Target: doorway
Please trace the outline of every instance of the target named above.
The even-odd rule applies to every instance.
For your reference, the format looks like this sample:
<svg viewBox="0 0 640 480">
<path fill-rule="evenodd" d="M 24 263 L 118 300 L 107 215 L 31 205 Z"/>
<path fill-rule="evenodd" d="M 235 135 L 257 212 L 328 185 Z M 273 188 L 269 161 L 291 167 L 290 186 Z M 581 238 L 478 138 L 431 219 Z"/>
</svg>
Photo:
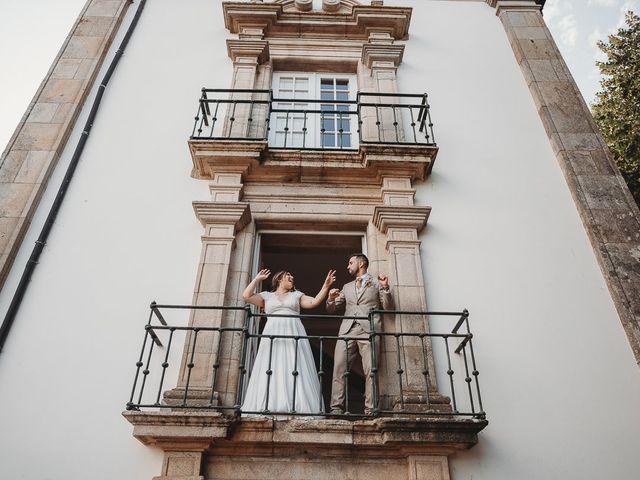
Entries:
<svg viewBox="0 0 640 480">
<path fill-rule="evenodd" d="M 314 297 L 320 289 L 329 270 L 336 269 L 336 282 L 332 288 L 342 288 L 344 284 L 352 280 L 346 268 L 350 254 L 364 251 L 364 234 L 359 232 L 338 234 L 326 233 L 276 232 L 260 232 L 258 258 L 256 269 L 269 268 L 273 274 L 281 270 L 286 270 L 293 274 L 296 289 Z M 310 343 L 313 351 L 317 371 L 322 367 L 322 376 L 321 385 L 326 411 L 330 408 L 331 387 L 333 374 L 335 339 L 310 338 Z M 355 360 L 348 380 L 349 398 L 349 412 L 354 413 L 362 413 L 364 408 L 364 376 L 360 361 Z M 307 335 L 314 337 L 329 336 L 337 336 L 341 319 L 325 319 L 309 317 L 302 319 Z M 306 315 L 327 315 L 324 303 L 315 309 L 301 311 Z M 270 281 L 262 285 L 262 290 L 270 290 Z M 260 332 L 264 325 L 261 321 Z"/>
</svg>

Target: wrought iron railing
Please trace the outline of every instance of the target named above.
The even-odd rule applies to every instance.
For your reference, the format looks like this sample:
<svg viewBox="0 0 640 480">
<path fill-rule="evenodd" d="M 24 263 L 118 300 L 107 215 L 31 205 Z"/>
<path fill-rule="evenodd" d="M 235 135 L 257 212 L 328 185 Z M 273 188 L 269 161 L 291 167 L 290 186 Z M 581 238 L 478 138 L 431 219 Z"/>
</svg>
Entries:
<svg viewBox="0 0 640 480">
<path fill-rule="evenodd" d="M 374 93 L 358 92 L 354 100 L 291 98 L 274 98 L 272 90 L 246 89 L 208 89 L 203 87 L 191 135 L 191 139 L 253 141 L 268 141 L 269 148 L 313 150 L 357 150 L 359 145 L 374 144 L 417 145 L 436 145 L 427 94 Z"/>
<path fill-rule="evenodd" d="M 314 412 L 296 411 L 296 393 L 297 369 L 287 373 L 294 386 L 291 410 L 283 411 L 269 408 L 268 400 L 263 411 L 242 411 L 244 391 L 251 375 L 271 375 L 279 366 L 270 362 L 265 372 L 251 371 L 251 359 L 259 342 L 292 341 L 297 348 L 299 341 L 308 340 L 315 348 L 316 373 L 321 386 L 327 375 L 326 365 L 335 342 L 346 342 L 354 337 L 334 335 L 267 335 L 259 333 L 260 321 L 265 315 L 245 307 L 156 305 L 155 301 L 151 306 L 142 346 L 136 366 L 131 394 L 126 406 L 128 410 L 153 409 L 210 409 L 238 415 L 328 416 L 329 406 Z M 486 416 L 483 408 L 468 312 L 417 312 L 372 310 L 368 317 L 348 317 L 336 315 L 299 315 L 301 319 L 334 322 L 337 333 L 339 321 L 347 318 L 370 321 L 371 333 L 365 340 L 379 346 L 371 349 L 373 408 L 372 415 L 392 416 L 418 412 L 428 415 L 452 415 L 482 419 Z M 455 326 L 444 333 L 409 331 L 408 323 L 424 330 L 426 316 L 432 321 L 435 317 L 456 319 Z M 347 379 L 356 373 L 347 366 L 346 410 L 338 417 L 361 417 L 363 413 L 352 406 L 359 404 L 351 392 L 357 388 Z M 374 318 L 377 314 L 410 320 L 396 331 L 385 332 L 375 331 Z M 169 325 L 164 316 L 178 314 L 175 324 Z M 231 376 L 237 378 L 232 392 L 229 388 Z M 198 371 L 198 381 L 193 380 L 193 371 Z M 176 341 L 185 347 L 175 349 Z M 188 322 L 203 326 L 184 326 Z M 291 315 L 268 315 L 272 318 Z M 226 395 L 218 396 L 226 388 Z M 417 409 L 414 398 L 419 398 Z"/>
</svg>

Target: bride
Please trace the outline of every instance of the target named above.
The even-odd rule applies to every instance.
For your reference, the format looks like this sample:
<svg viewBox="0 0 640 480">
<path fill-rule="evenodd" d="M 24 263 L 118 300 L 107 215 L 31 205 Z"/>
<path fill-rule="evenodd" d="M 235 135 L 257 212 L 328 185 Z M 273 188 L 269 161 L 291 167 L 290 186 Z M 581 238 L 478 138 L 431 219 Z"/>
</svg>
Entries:
<svg viewBox="0 0 640 480">
<path fill-rule="evenodd" d="M 331 286 L 335 281 L 335 270 L 329 271 L 321 289 L 314 298 L 294 289 L 294 277 L 288 271 L 280 271 L 272 277 L 272 291 L 254 294 L 256 285 L 270 276 L 271 272 L 267 269 L 262 269 L 243 291 L 243 299 L 247 302 L 262 308 L 267 314 L 282 315 L 291 315 L 291 317 L 268 317 L 261 339 L 241 409 L 252 414 L 265 413 L 295 413 L 318 414 L 324 412 L 321 388 L 318 378 L 314 359 L 308 339 L 304 338 L 298 340 L 297 345 L 295 338 L 276 338 L 270 339 L 268 335 L 281 336 L 306 336 L 306 332 L 299 318 L 300 308 L 313 309 L 323 302 Z"/>
</svg>

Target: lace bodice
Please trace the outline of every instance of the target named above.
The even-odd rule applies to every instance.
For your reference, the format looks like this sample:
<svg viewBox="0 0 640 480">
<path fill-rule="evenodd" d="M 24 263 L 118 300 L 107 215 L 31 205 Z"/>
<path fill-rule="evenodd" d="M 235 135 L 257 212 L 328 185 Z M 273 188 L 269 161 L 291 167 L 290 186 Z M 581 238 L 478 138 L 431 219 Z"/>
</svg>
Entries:
<svg viewBox="0 0 640 480">
<path fill-rule="evenodd" d="M 282 297 L 273 292 L 260 292 L 260 294 L 263 298 L 265 302 L 265 306 L 264 309 L 266 314 L 300 314 L 300 298 L 305 294 L 299 291 L 288 292 L 289 293 Z"/>
</svg>

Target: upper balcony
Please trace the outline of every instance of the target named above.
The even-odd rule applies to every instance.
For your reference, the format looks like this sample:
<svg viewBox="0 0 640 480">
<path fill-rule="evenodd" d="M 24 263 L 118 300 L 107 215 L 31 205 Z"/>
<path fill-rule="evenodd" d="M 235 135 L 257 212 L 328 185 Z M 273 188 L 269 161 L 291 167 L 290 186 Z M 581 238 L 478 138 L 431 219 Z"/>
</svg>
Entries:
<svg viewBox="0 0 640 480">
<path fill-rule="evenodd" d="M 281 164 L 293 158 L 311 168 L 320 158 L 325 169 L 332 166 L 344 168 L 346 162 L 367 166 L 376 164 L 384 157 L 385 162 L 400 161 L 405 165 L 413 164 L 416 172 L 413 176 L 422 178 L 429 173 L 438 150 L 435 140 L 427 93 L 413 94 L 393 93 L 351 92 L 337 80 L 330 89 L 320 91 L 320 98 L 310 98 L 296 94 L 295 86 L 290 96 L 275 97 L 273 90 L 247 89 L 202 89 L 189 143 L 198 177 L 210 177 L 211 161 L 238 161 L 239 157 L 256 159 L 261 163 L 275 160 Z"/>
</svg>

